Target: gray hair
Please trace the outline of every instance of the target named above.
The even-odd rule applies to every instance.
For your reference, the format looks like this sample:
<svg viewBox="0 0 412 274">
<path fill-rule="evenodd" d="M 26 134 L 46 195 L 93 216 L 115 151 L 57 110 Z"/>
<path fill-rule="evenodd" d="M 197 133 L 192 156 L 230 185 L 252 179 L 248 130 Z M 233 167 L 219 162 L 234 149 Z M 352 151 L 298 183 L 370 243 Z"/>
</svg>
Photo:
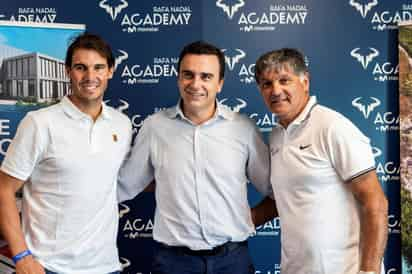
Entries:
<svg viewBox="0 0 412 274">
<path fill-rule="evenodd" d="M 299 76 L 304 74 L 308 72 L 308 70 L 303 54 L 297 50 L 292 48 L 282 48 L 282 49 L 271 51 L 266 53 L 259 57 L 256 62 L 255 71 L 255 79 L 257 83 L 259 83 L 259 79 L 262 73 L 267 70 L 273 70 L 278 71 L 286 67 L 292 69 L 294 73 Z"/>
</svg>

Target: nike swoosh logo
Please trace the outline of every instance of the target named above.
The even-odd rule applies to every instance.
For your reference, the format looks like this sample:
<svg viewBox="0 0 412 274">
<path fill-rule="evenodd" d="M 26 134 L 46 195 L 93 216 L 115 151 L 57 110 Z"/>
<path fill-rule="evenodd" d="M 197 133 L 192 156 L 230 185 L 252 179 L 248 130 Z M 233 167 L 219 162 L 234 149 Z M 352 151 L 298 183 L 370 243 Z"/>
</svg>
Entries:
<svg viewBox="0 0 412 274">
<path fill-rule="evenodd" d="M 300 145 L 299 148 L 301 150 L 303 150 L 311 146 L 311 144 L 307 144 L 309 145 Z"/>
</svg>

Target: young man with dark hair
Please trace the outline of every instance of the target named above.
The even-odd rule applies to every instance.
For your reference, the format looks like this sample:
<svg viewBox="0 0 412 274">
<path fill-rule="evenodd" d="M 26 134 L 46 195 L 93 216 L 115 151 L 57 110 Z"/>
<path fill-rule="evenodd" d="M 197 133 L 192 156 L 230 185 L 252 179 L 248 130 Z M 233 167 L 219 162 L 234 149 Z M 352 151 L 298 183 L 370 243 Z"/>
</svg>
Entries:
<svg viewBox="0 0 412 274">
<path fill-rule="evenodd" d="M 254 268 L 248 252 L 247 238 L 255 232 L 255 224 L 265 222 L 257 210 L 250 210 L 247 198 L 247 184 L 249 179 L 264 196 L 271 193 L 269 181 L 269 156 L 268 149 L 253 121 L 242 115 L 232 111 L 217 102 L 216 96 L 221 91 L 224 80 L 224 56 L 217 47 L 201 41 L 188 44 L 180 53 L 178 83 L 181 98 L 176 106 L 157 113 L 146 119 L 136 139 L 130 158 L 120 171 L 119 200 L 130 199 L 142 191 L 154 178 L 156 182 L 155 194 L 157 205 L 155 215 L 153 236 L 160 246 L 153 263 L 152 274 L 188 274 L 221 273 L 254 274 Z M 268 198 L 264 202 L 273 204 L 272 199 Z"/>
<path fill-rule="evenodd" d="M 8 149 L 0 171 L 0 225 L 2 232 L 10 247 L 16 266 L 17 274 L 71 273 L 89 274 L 119 273 L 120 267 L 116 242 L 118 223 L 118 211 L 116 195 L 117 173 L 130 146 L 131 136 L 131 123 L 126 116 L 103 104 L 103 95 L 113 74 L 113 58 L 110 47 L 100 37 L 90 34 L 82 34 L 70 45 L 66 60 L 66 71 L 71 81 L 72 94 L 63 98 L 60 103 L 37 111 L 29 112 L 19 125 L 16 135 Z M 15 193 L 23 186 L 22 228 L 15 202 Z"/>
</svg>

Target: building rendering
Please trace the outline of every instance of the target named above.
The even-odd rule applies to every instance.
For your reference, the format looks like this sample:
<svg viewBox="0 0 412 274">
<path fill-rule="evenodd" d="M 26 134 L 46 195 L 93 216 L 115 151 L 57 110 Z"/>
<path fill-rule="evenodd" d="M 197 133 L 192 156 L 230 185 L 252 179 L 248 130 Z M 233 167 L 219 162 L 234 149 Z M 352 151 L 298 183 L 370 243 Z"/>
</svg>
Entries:
<svg viewBox="0 0 412 274">
<path fill-rule="evenodd" d="M 28 102 L 52 102 L 62 97 L 70 92 L 69 80 L 66 75 L 64 61 L 39 53 L 25 53 L 18 49 L 14 49 L 8 46 L 0 45 L 0 99 L 7 99 L 22 100 Z"/>
</svg>

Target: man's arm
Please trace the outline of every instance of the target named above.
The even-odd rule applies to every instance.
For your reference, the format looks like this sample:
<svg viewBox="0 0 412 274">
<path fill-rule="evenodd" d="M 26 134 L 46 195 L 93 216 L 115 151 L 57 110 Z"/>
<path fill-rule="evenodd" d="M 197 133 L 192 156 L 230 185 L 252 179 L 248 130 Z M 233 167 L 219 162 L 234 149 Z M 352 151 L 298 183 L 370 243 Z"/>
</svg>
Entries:
<svg viewBox="0 0 412 274">
<path fill-rule="evenodd" d="M 247 167 L 247 176 L 254 186 L 265 198 L 257 205 L 251 209 L 251 214 L 252 220 L 255 226 L 259 226 L 279 215 L 278 214 L 274 199 L 274 195 L 270 181 L 270 159 L 269 148 L 263 140 L 262 135 L 253 122 L 251 126 L 252 127 L 249 144 L 249 157 Z"/>
<path fill-rule="evenodd" d="M 0 172 L 0 228 L 5 239 L 8 242 L 11 253 L 14 256 L 23 251 L 28 249 L 26 242 L 25 242 L 20 222 L 19 213 L 16 204 L 15 194 L 23 186 L 23 181 L 10 176 L 1 171 Z M 34 260 L 33 256 L 29 255 L 18 261 L 16 265 L 16 274 L 45 274 L 43 267 L 38 262 Z"/>
<path fill-rule="evenodd" d="M 135 143 L 129 153 L 122 165 L 119 172 L 117 194 L 118 198 L 118 202 L 121 202 L 132 199 L 147 188 L 154 179 L 154 169 L 151 162 L 150 154 L 152 138 L 152 131 L 150 123 L 150 117 L 144 121 L 144 123 L 135 139 Z"/>
<path fill-rule="evenodd" d="M 278 214 L 275 201 L 269 197 L 267 197 L 261 201 L 258 205 L 251 209 L 251 212 L 252 220 L 255 226 L 256 227 L 263 224 L 272 219 L 278 216 Z"/>
<path fill-rule="evenodd" d="M 387 239 L 388 229 L 387 221 L 388 203 L 374 170 L 373 170 L 348 182 L 349 189 L 351 190 L 360 205 L 361 215 L 361 259 L 360 270 L 365 271 L 373 271 L 376 273 L 380 273 L 380 265 L 383 257 Z"/>
</svg>

